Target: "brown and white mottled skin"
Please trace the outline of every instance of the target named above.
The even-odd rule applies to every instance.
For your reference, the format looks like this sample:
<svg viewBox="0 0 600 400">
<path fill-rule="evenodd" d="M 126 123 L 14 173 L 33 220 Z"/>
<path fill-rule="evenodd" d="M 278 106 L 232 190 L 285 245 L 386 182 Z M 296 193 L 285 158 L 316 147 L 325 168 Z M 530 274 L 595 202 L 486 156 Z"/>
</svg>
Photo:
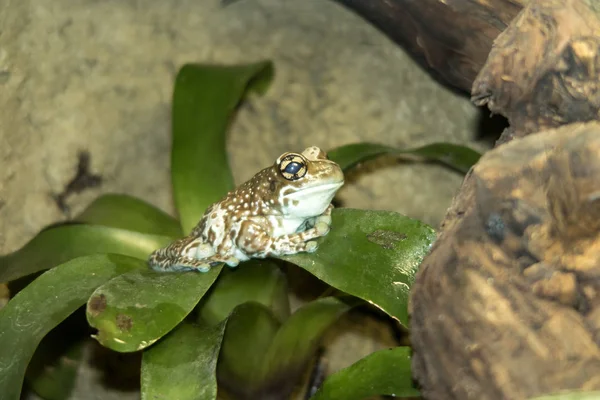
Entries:
<svg viewBox="0 0 600 400">
<path fill-rule="evenodd" d="M 344 182 L 343 173 L 339 165 L 328 159 L 326 153 L 317 147 L 309 147 L 301 153 L 283 153 L 273 165 L 264 169 L 221 200 L 208 208 L 199 222 L 189 235 L 155 251 L 150 257 L 149 264 L 152 269 L 159 271 L 194 271 L 206 272 L 213 266 L 223 263 L 233 267 L 250 258 L 261 258 L 315 251 L 318 245 L 313 239 L 326 235 L 329 231 L 331 223 L 332 199 Z"/>
</svg>

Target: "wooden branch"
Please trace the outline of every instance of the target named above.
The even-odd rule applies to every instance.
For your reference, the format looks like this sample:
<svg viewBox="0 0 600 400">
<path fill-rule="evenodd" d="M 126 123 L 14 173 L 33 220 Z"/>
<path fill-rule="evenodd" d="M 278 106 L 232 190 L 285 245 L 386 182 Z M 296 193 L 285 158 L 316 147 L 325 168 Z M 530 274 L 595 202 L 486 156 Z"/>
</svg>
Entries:
<svg viewBox="0 0 600 400">
<path fill-rule="evenodd" d="M 491 111 L 505 115 L 518 136 L 575 122 L 594 120 L 600 118 L 600 11 L 592 0 L 549 0 L 532 2 L 496 40 L 487 62 L 474 83 L 472 93 L 473 99 L 477 105 L 487 105 Z"/>
<path fill-rule="evenodd" d="M 486 154 L 474 169 L 466 198 L 474 200 L 459 222 L 446 229 L 422 268 L 413 290 L 412 305 L 411 336 L 415 351 L 413 369 L 427 399 L 519 399 L 569 388 L 600 389 L 600 192 L 600 123 L 588 123 L 568 126 L 514 141 Z"/>
<path fill-rule="evenodd" d="M 597 39 L 600 9 L 592 0 L 531 0 L 523 11 L 497 40 L 486 64 L 474 84 L 473 98 L 509 118 L 512 127 L 503 134 L 503 144 L 485 155 L 466 178 L 445 219 L 438 239 L 420 269 L 411 296 L 411 341 L 413 345 L 413 373 L 427 399 L 521 399 L 567 389 L 600 390 L 600 122 L 571 123 L 598 120 L 600 55 Z"/>
<path fill-rule="evenodd" d="M 486 61 L 494 40 L 506 27 L 522 8 L 526 0 L 367 0 L 336 0 L 371 22 L 404 48 L 424 66 L 431 70 L 437 78 L 465 91 L 470 91 L 474 80 Z"/>
</svg>

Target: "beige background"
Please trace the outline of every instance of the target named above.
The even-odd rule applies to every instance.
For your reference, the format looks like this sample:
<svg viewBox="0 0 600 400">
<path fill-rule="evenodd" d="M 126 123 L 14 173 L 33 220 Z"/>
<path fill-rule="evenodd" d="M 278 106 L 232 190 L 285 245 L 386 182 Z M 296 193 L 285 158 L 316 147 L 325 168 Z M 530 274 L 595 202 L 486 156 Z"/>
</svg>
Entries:
<svg viewBox="0 0 600 400">
<path fill-rule="evenodd" d="M 0 0 L 0 255 L 17 249 L 46 225 L 67 218 L 55 205 L 51 195 L 61 192 L 74 173 L 79 149 L 91 152 L 93 172 L 103 176 L 103 185 L 70 198 L 73 213 L 81 210 L 102 192 L 118 192 L 138 196 L 169 212 L 173 211 L 169 182 L 170 96 L 176 70 L 185 62 L 232 63 L 273 59 L 277 77 L 267 96 L 251 99 L 240 111 L 230 131 L 229 150 L 235 178 L 240 182 L 271 162 L 282 152 L 316 145 L 326 148 L 364 140 L 405 147 L 440 141 L 468 144 L 481 149 L 486 146 L 473 142 L 481 113 L 469 102 L 436 83 L 399 48 L 364 20 L 333 2 L 322 0 L 242 0 L 223 8 L 217 0 L 121 0 L 103 1 L 85 0 L 21 1 Z M 437 225 L 462 178 L 459 174 L 433 165 L 380 162 L 353 176 L 339 196 L 345 206 L 394 210 Z M 365 354 L 389 342 L 389 338 L 377 345 L 367 344 L 365 329 L 360 324 L 343 335 L 353 335 Z M 352 351 L 351 357 L 359 358 L 360 350 Z"/>
</svg>

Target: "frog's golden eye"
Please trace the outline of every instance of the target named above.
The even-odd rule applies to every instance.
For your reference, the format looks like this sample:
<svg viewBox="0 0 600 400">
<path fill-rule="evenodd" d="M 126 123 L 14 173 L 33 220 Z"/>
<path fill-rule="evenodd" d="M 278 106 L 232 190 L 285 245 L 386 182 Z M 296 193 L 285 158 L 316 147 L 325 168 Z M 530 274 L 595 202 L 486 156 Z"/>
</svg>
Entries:
<svg viewBox="0 0 600 400">
<path fill-rule="evenodd" d="M 295 153 L 289 153 L 282 156 L 277 162 L 279 171 L 284 178 L 288 180 L 293 181 L 297 180 L 303 177 L 307 172 L 307 161 L 302 155 Z"/>
</svg>

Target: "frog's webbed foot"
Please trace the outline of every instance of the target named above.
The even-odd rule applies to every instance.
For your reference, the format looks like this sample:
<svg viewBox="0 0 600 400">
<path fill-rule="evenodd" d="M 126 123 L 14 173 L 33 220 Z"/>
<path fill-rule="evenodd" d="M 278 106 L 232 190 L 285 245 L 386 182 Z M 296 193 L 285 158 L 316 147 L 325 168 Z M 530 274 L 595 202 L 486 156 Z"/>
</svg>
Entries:
<svg viewBox="0 0 600 400">
<path fill-rule="evenodd" d="M 200 238 L 186 237 L 177 240 L 165 248 L 159 249 L 152 253 L 148 261 L 150 268 L 156 271 L 163 272 L 176 272 L 189 271 L 208 272 L 210 268 L 218 265 L 221 263 L 226 263 L 231 266 L 236 266 L 240 261 L 232 257 L 228 258 L 219 257 L 213 248 L 210 244 L 201 242 Z"/>
<path fill-rule="evenodd" d="M 314 226 L 304 231 L 272 238 L 270 239 L 271 243 L 267 246 L 267 250 L 263 256 L 274 256 L 295 254 L 301 252 L 309 252 L 311 253 L 317 250 L 318 244 L 314 239 L 327 235 L 330 229 L 330 225 L 326 221 L 322 221 L 317 220 Z"/>
<path fill-rule="evenodd" d="M 151 269 L 160 272 L 178 272 L 189 271 L 208 272 L 212 266 L 219 264 L 217 263 L 213 264 L 204 259 L 199 260 L 187 257 L 167 257 L 161 258 L 153 257 L 154 253 L 149 260 L 149 265 Z"/>
<path fill-rule="evenodd" d="M 329 205 L 325 211 L 321 215 L 316 218 L 315 222 L 315 226 L 320 223 L 324 223 L 325 224 L 329 227 L 331 227 L 332 221 L 332 216 L 331 218 L 332 211 L 334 207 L 333 204 L 329 204 Z"/>
<path fill-rule="evenodd" d="M 332 223 L 332 219 L 331 214 L 334 207 L 331 203 L 327 208 L 321 215 L 308 219 L 298 228 L 297 233 L 303 232 L 316 227 L 319 232 L 321 232 L 321 236 L 326 235 L 329 231 Z"/>
<path fill-rule="evenodd" d="M 165 258 L 154 262 L 151 257 L 149 264 L 152 269 L 159 272 L 182 272 L 187 271 L 208 272 L 211 268 L 223 263 L 224 263 L 231 267 L 235 267 L 239 264 L 239 260 L 233 257 L 229 258 L 210 257 L 202 259 L 195 259 L 187 257 Z"/>
</svg>

